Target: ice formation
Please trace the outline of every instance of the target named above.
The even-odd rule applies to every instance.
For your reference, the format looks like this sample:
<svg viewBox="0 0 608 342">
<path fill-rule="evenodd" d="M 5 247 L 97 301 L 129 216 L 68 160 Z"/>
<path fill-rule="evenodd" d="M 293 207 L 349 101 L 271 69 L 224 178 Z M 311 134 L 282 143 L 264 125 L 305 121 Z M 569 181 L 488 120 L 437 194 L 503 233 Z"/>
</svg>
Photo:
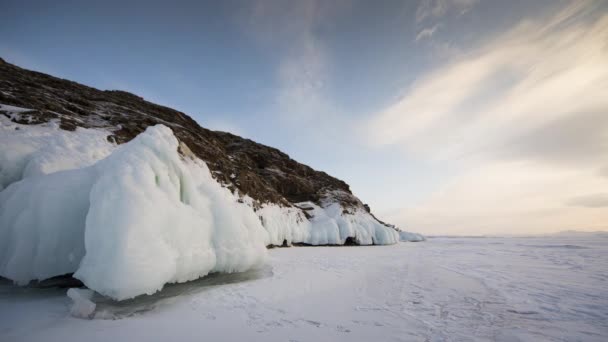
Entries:
<svg viewBox="0 0 608 342">
<path fill-rule="evenodd" d="M 356 206 L 346 209 L 330 195 L 320 203 L 305 202 L 289 207 L 266 203 L 256 207 L 248 196 L 238 197 L 213 179 L 205 163 L 194 156 L 179 156 L 177 140 L 170 129 L 162 125 L 151 127 L 131 141 L 118 147 L 105 139 L 110 132 L 100 129 L 77 129 L 72 132 L 60 130 L 56 121 L 40 125 L 19 125 L 0 115 L 0 275 L 21 284 L 71 273 L 93 290 L 118 300 L 156 292 L 168 283 L 189 281 L 213 272 L 236 272 L 248 270 L 263 263 L 266 256 L 266 246 L 299 243 L 313 245 L 355 243 L 363 245 L 396 243 L 400 240 L 417 241 L 423 238 L 416 234 L 401 232 L 379 222 L 363 209 Z M 23 116 L 28 110 L 2 105 L 3 112 Z"/>
<path fill-rule="evenodd" d="M 297 207 L 282 207 L 273 204 L 265 205 L 257 211 L 268 234 L 267 244 L 278 246 L 298 243 L 310 245 L 341 245 L 346 243 L 348 238 L 352 238 L 354 243 L 361 245 L 367 245 L 376 244 L 380 245 L 393 244 L 399 242 L 399 234 L 394 228 L 381 224 L 368 213 L 359 208 L 346 210 L 337 202 L 326 201 L 320 205 L 310 202 L 297 203 Z M 304 211 L 311 217 L 306 219 Z"/>
<path fill-rule="evenodd" d="M 91 318 L 96 308 L 96 304 L 91 300 L 94 294 L 94 291 L 87 289 L 70 288 L 67 292 L 67 296 L 73 301 L 72 307 L 70 309 L 70 313 L 73 317 L 82 318 Z"/>
<path fill-rule="evenodd" d="M 400 240 L 396 230 L 380 223 L 366 212 L 360 209 L 354 209 L 349 213 L 338 203 L 328 203 L 320 206 L 311 202 L 298 203 L 297 208 L 285 208 L 274 205 L 265 206 L 258 211 L 269 236 L 268 244 L 279 245 L 297 243 L 312 245 L 338 245 L 345 244 L 348 238 L 352 238 L 354 243 L 361 245 L 381 244 L 394 244 Z M 307 212 L 310 218 L 308 219 L 302 214 L 302 210 Z"/>
<path fill-rule="evenodd" d="M 0 194 L 0 274 L 22 284 L 35 279 L 43 279 L 72 272 L 90 288 L 102 294 L 120 300 L 158 291 L 167 283 L 192 280 L 212 272 L 231 272 L 244 271 L 262 263 L 266 255 L 265 243 L 266 233 L 256 215 L 248 206 L 237 202 L 235 197 L 212 178 L 205 164 L 200 161 L 181 159 L 177 151 L 178 142 L 169 128 L 159 125 L 149 128 L 132 141 L 119 147 L 108 157 L 89 167 L 29 177 L 13 184 Z"/>
<path fill-rule="evenodd" d="M 423 235 L 415 233 L 403 231 L 398 231 L 399 236 L 399 240 L 405 242 L 417 242 L 426 241 L 426 239 Z"/>
</svg>

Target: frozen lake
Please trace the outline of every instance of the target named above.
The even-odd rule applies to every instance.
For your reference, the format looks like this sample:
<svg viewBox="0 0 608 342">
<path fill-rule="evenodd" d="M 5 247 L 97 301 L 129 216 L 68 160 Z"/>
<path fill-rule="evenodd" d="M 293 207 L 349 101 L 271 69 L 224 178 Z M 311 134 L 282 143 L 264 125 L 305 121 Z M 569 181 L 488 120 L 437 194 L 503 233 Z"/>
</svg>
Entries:
<svg viewBox="0 0 608 342">
<path fill-rule="evenodd" d="M 4 280 L 0 281 L 0 341 L 182 341 L 254 340 L 271 341 L 608 341 L 608 234 L 573 234 L 548 237 L 506 238 L 432 238 L 422 243 L 406 243 L 382 247 L 320 247 L 272 249 L 267 268 L 241 274 L 212 276 L 191 283 L 169 286 L 159 294 L 121 303 L 98 299 L 96 319 L 85 320 L 69 317 L 70 299 L 65 296 L 66 289 L 17 288 Z"/>
</svg>

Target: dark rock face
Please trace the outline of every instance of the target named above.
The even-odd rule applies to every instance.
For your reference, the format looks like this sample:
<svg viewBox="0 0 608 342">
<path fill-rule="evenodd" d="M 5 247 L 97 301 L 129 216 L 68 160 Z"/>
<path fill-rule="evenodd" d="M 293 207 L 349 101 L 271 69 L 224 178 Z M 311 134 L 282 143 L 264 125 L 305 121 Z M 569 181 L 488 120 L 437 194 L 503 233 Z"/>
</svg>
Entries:
<svg viewBox="0 0 608 342">
<path fill-rule="evenodd" d="M 103 91 L 73 82 L 17 67 L 0 59 L 0 103 L 30 109 L 27 122 L 18 122 L 26 124 L 36 124 L 58 119 L 63 130 L 74 130 L 78 127 L 95 128 L 105 128 L 114 133 L 107 138 L 112 142 L 120 144 L 132 139 L 151 125 L 163 124 L 171 128 L 179 140 L 185 144 L 194 154 L 207 163 L 215 179 L 224 184 L 234 191 L 238 189 L 239 193 L 248 195 L 259 203 L 270 202 L 290 206 L 294 203 L 308 201 L 318 203 L 330 193 L 338 192 L 344 194 L 334 199 L 346 207 L 363 207 L 362 203 L 353 195 L 345 182 L 297 162 L 281 151 L 228 133 L 208 130 L 200 126 L 189 116 L 173 109 L 151 103 L 136 95 L 119 90 Z"/>
</svg>

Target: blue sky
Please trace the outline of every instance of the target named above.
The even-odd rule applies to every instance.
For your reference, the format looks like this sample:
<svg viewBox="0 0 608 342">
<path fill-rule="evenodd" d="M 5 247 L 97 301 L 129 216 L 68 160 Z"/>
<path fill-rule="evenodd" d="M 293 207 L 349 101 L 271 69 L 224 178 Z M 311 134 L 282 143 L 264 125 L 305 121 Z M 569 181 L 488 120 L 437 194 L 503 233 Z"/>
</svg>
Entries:
<svg viewBox="0 0 608 342">
<path fill-rule="evenodd" d="M 396 1 L 178 1 L 174 2 L 4 1 L 0 15 L 0 56 L 13 63 L 103 89 L 123 89 L 190 114 L 203 126 L 232 132 L 281 149 L 295 159 L 343 179 L 377 213 L 398 224 L 425 233 L 522 233 L 574 229 L 592 230 L 608 228 L 608 184 L 606 152 L 607 103 L 601 98 L 608 90 L 606 2 L 600 1 L 537 0 L 533 1 L 445 0 Z M 571 188 L 560 184 L 577 184 Z"/>
</svg>

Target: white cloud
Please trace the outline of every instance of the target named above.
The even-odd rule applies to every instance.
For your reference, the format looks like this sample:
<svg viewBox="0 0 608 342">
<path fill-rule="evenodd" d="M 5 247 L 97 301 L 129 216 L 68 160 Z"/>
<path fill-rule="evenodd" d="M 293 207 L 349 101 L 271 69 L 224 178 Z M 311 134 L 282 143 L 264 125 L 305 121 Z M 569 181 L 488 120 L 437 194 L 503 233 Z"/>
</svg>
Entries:
<svg viewBox="0 0 608 342">
<path fill-rule="evenodd" d="M 282 117 L 297 121 L 310 120 L 316 117 L 329 114 L 332 110 L 331 102 L 323 93 L 329 66 L 328 58 L 321 42 L 316 39 L 309 33 L 305 33 L 299 40 L 297 45 L 283 58 L 278 67 L 277 74 L 279 85 L 277 96 L 278 112 L 282 113 Z"/>
<path fill-rule="evenodd" d="M 323 42 L 314 32 L 318 27 L 343 11 L 349 6 L 349 2 L 345 1 L 328 2 L 315 0 L 307 1 L 287 2 L 278 0 L 274 1 L 266 1 L 262 0 L 254 2 L 249 15 L 249 31 L 260 43 L 276 52 L 279 57 L 279 61 L 276 71 L 278 86 L 275 97 L 277 106 L 275 110 L 279 114 L 279 119 L 294 122 L 309 121 L 330 116 L 334 110 L 332 102 L 324 93 L 330 66 L 330 59 Z"/>
<path fill-rule="evenodd" d="M 574 207 L 567 204 L 572 198 L 596 193 L 598 187 L 608 188 L 608 181 L 597 172 L 608 163 L 608 25 L 608 13 L 596 10 L 604 5 L 599 1 L 573 1 L 566 7 L 547 17 L 523 21 L 507 32 L 498 36 L 456 61 L 450 63 L 419 79 L 400 100 L 378 113 L 370 122 L 366 122 L 370 143 L 377 146 L 401 145 L 406 151 L 444 163 L 458 163 L 465 171 L 439 194 L 435 194 L 417 207 L 394 213 L 397 223 L 415 225 L 430 231 L 449 230 L 455 225 L 460 233 L 470 230 L 504 231 L 512 229 L 555 230 L 562 228 L 592 227 L 608 229 L 608 214 L 586 207 Z M 445 11 L 438 9 L 428 15 Z"/>
<path fill-rule="evenodd" d="M 426 28 L 420 31 L 417 35 L 415 39 L 416 43 L 417 42 L 423 39 L 432 37 L 434 33 L 438 30 L 440 25 L 438 24 L 435 25 L 429 28 Z"/>
<path fill-rule="evenodd" d="M 419 23 L 425 20 L 441 18 L 453 10 L 456 14 L 461 15 L 469 11 L 479 0 L 422 0 L 419 4 L 416 13 L 416 22 Z"/>
<path fill-rule="evenodd" d="M 420 205 L 383 213 L 383 218 L 413 230 L 417 230 L 429 234 L 521 234 L 542 233 L 566 230 L 581 230 L 592 231 L 608 229 L 608 210 L 600 205 L 605 198 L 597 195 L 598 189 L 608 189 L 608 180 L 595 177 L 588 170 L 568 168 L 555 168 L 547 164 L 524 161 L 496 161 L 471 166 L 465 173 L 454 179 L 424 201 Z"/>
<path fill-rule="evenodd" d="M 341 16 L 349 14 L 350 1 L 320 1 L 315 0 L 301 1 L 260 0 L 255 2 L 249 17 L 249 31 L 262 47 L 268 49 L 277 61 L 275 70 L 276 82 L 273 86 L 272 105 L 266 108 L 269 121 L 265 129 L 276 131 L 275 135 L 285 140 L 279 147 L 288 150 L 290 144 L 299 146 L 287 151 L 296 155 L 301 161 L 306 162 L 306 154 L 314 150 L 325 150 L 328 145 L 343 144 L 354 136 L 348 132 L 354 125 L 331 95 L 329 84 L 331 80 L 333 58 L 330 47 L 320 32 L 330 25 Z M 305 154 L 300 152 L 306 148 Z"/>
<path fill-rule="evenodd" d="M 569 205 L 585 207 L 592 208 L 608 208 L 608 193 L 598 193 L 596 194 L 587 195 L 583 196 L 572 198 L 568 203 Z"/>
</svg>

